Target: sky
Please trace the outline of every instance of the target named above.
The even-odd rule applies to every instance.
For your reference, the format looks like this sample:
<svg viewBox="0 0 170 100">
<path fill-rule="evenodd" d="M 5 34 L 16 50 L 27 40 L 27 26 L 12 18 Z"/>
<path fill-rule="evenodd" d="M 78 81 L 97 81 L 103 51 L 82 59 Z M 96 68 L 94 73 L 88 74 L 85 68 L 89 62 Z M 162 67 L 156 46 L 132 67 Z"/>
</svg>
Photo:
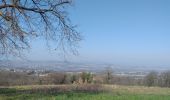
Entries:
<svg viewBox="0 0 170 100">
<path fill-rule="evenodd" d="M 69 61 L 80 62 L 98 62 L 127 65 L 136 65 L 141 66 L 145 65 L 150 66 L 170 66 L 170 5 L 170 0 L 74 0 L 73 7 L 68 9 L 70 19 L 71 19 L 72 23 L 78 26 L 77 30 L 82 33 L 84 39 L 80 42 L 78 50 L 80 55 L 76 56 L 69 55 L 65 58 Z M 65 57 L 61 54 L 57 53 L 54 51 L 49 51 L 45 43 L 37 39 L 32 45 L 32 49 L 27 53 L 28 59 L 35 60 L 63 60 Z"/>
</svg>

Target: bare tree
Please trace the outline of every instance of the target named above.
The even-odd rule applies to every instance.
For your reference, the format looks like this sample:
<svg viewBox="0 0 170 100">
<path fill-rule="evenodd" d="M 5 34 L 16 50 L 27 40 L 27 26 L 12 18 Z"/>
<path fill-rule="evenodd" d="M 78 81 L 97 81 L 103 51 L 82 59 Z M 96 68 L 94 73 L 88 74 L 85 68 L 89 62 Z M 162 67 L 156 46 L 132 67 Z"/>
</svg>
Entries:
<svg viewBox="0 0 170 100">
<path fill-rule="evenodd" d="M 159 86 L 164 87 L 170 87 L 170 71 L 165 71 L 167 72 L 162 72 L 159 77 Z"/>
<path fill-rule="evenodd" d="M 146 84 L 148 87 L 155 86 L 158 84 L 158 73 L 154 71 L 152 71 L 146 75 L 144 79 L 145 86 Z"/>
<path fill-rule="evenodd" d="M 105 80 L 107 84 L 110 84 L 113 77 L 113 69 L 111 67 L 107 67 L 105 71 Z"/>
<path fill-rule="evenodd" d="M 68 49 L 74 52 L 76 49 L 77 44 L 81 39 L 80 33 L 76 31 L 75 26 L 72 25 L 68 17 L 68 15 L 66 11 L 68 6 L 71 5 L 72 1 L 70 0 L 0 0 L 0 54 L 2 55 L 7 54 L 14 55 L 18 55 L 21 51 L 26 50 L 30 48 L 30 40 L 33 38 L 42 37 L 46 39 L 48 41 L 55 41 L 56 45 L 56 48 L 61 47 L 63 51 L 67 51 Z"/>
</svg>

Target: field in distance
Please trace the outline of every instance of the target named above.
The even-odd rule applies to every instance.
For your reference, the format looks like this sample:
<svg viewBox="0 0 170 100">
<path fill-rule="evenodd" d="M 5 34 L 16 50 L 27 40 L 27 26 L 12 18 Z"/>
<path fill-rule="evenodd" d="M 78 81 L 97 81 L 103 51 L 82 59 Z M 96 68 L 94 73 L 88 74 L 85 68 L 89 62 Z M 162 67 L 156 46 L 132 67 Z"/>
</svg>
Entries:
<svg viewBox="0 0 170 100">
<path fill-rule="evenodd" d="M 19 86 L 5 87 L 1 87 L 0 90 L 0 100 L 170 100 L 170 88 L 148 87 L 138 86 L 129 86 L 109 85 L 104 85 L 100 86 L 92 85 L 84 85 L 80 86 L 72 85 L 34 85 L 32 86 Z M 109 91 L 104 91 L 107 90 Z"/>
</svg>

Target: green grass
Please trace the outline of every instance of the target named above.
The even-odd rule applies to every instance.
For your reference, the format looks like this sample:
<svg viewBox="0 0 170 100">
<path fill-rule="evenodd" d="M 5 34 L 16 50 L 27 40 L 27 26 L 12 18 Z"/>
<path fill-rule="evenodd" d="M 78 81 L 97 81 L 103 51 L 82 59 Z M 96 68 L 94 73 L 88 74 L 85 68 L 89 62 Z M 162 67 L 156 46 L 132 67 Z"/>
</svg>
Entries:
<svg viewBox="0 0 170 100">
<path fill-rule="evenodd" d="M 165 88 L 151 87 L 153 88 L 134 86 L 117 86 L 114 85 L 110 86 L 105 86 L 106 88 L 110 88 L 111 91 L 106 93 L 81 93 L 72 92 L 60 93 L 29 93 L 31 94 L 19 92 L 16 91 L 22 90 L 26 90 L 31 88 L 32 86 L 13 87 L 7 88 L 4 89 L 0 88 L 0 100 L 170 100 L 170 90 L 169 88 Z M 45 86 L 38 86 L 42 88 Z"/>
<path fill-rule="evenodd" d="M 96 94 L 84 93 L 68 93 L 64 94 L 52 94 L 54 95 L 47 94 L 49 95 L 45 94 L 23 94 L 7 95 L 2 95 L 0 96 L 0 100 L 170 100 L 170 96 L 166 95 L 148 95 L 136 94 L 138 95 L 134 94 L 119 94 L 103 93 Z"/>
</svg>

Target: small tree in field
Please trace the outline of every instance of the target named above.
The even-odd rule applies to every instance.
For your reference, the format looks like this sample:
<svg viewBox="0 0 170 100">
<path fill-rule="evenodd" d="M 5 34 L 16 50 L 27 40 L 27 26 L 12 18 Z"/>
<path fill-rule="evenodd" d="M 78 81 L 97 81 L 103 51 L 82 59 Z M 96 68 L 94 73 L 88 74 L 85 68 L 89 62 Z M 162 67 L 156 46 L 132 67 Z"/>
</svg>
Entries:
<svg viewBox="0 0 170 100">
<path fill-rule="evenodd" d="M 105 80 L 107 84 L 110 84 L 113 77 L 113 69 L 111 67 L 107 67 L 105 71 Z"/>
</svg>

